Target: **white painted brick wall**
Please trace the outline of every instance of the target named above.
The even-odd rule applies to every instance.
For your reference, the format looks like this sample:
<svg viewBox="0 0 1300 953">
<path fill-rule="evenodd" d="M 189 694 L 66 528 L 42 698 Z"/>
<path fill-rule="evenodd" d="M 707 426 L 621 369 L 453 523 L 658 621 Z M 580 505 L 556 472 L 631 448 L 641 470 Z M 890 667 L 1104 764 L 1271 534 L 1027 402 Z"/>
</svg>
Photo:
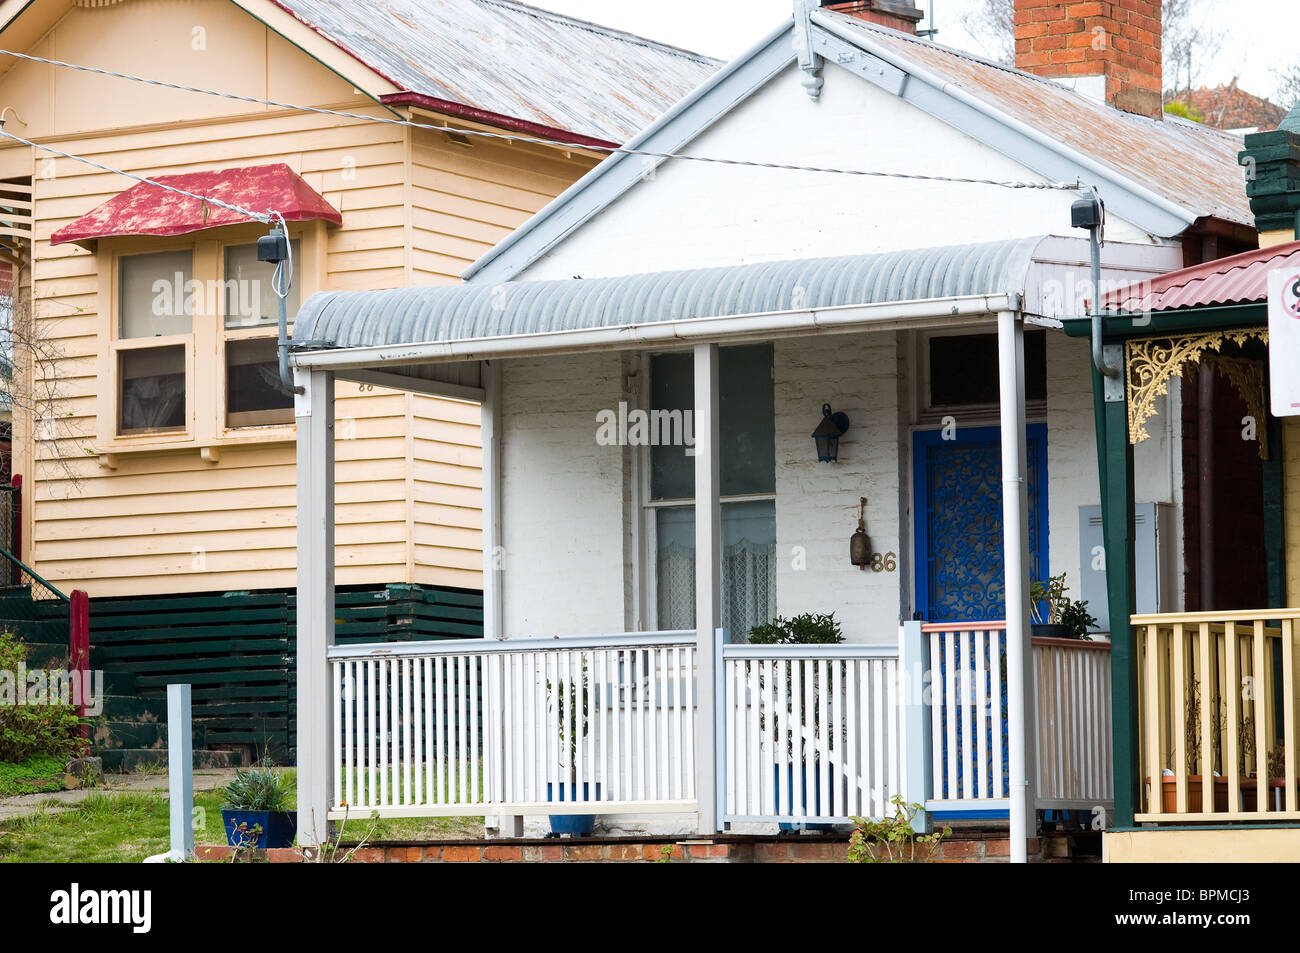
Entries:
<svg viewBox="0 0 1300 953">
<path fill-rule="evenodd" d="M 810 337 L 776 342 L 774 355 L 775 393 L 777 568 L 778 612 L 786 617 L 804 612 L 835 612 L 849 642 L 896 642 L 900 611 L 900 580 L 905 569 L 899 554 L 898 352 L 892 332 L 866 335 Z M 861 571 L 849 563 L 849 539 L 856 528 L 859 498 L 868 498 L 867 527 L 874 551 L 896 553 L 898 566 L 894 573 Z M 837 463 L 818 463 L 811 434 L 820 420 L 823 402 L 850 416 L 851 428 L 841 440 Z M 801 549 L 806 566 L 798 569 L 796 546 Z"/>
<path fill-rule="evenodd" d="M 624 630 L 624 597 L 622 525 L 623 452 L 620 447 L 596 444 L 596 412 L 617 407 L 621 394 L 620 355 L 613 353 L 503 362 L 503 420 L 502 543 L 504 550 L 504 625 L 508 637 L 615 632 Z"/>
<path fill-rule="evenodd" d="M 1047 345 L 1047 416 L 1048 446 L 1047 457 L 1049 521 L 1048 550 L 1049 571 L 1054 575 L 1066 571 L 1071 598 L 1079 597 L 1081 583 L 1079 507 L 1100 503 L 1090 363 L 1090 342 L 1084 339 L 1067 338 L 1063 333 L 1049 330 Z"/>
</svg>

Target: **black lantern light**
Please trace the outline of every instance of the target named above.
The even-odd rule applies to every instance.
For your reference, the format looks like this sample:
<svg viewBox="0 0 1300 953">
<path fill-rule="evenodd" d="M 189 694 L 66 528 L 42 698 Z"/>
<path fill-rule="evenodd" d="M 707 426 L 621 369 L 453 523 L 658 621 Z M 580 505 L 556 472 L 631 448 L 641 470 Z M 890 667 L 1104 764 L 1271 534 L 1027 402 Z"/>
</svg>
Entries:
<svg viewBox="0 0 1300 953">
<path fill-rule="evenodd" d="M 831 406 L 827 403 L 822 408 L 823 418 L 812 434 L 816 446 L 819 462 L 833 462 L 837 460 L 839 439 L 849 428 L 850 423 L 847 414 L 832 412 Z"/>
</svg>

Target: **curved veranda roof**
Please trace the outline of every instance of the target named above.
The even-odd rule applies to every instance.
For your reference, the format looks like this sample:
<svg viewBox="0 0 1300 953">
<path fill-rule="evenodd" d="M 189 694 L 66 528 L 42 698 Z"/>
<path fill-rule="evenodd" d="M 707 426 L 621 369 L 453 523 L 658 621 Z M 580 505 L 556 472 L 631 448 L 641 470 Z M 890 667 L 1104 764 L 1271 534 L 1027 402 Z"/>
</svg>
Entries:
<svg viewBox="0 0 1300 953">
<path fill-rule="evenodd" d="M 636 326 L 693 319 L 808 311 L 838 307 L 986 295 L 1023 293 L 1041 236 L 1008 240 L 875 254 L 761 263 L 705 269 L 648 273 L 609 278 L 536 281 L 317 293 L 304 304 L 296 320 L 295 338 L 337 348 L 391 346 Z"/>
</svg>

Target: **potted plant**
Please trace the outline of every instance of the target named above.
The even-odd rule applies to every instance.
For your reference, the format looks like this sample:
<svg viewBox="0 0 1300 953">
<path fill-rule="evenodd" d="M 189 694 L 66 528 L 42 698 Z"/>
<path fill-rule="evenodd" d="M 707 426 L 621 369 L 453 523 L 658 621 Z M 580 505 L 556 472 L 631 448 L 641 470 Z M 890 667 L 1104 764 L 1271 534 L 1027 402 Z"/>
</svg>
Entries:
<svg viewBox="0 0 1300 953">
<path fill-rule="evenodd" d="M 1049 576 L 1047 580 L 1034 581 L 1031 587 L 1031 636 L 1083 640 L 1090 640 L 1088 629 L 1097 625 L 1097 621 L 1087 610 L 1087 602 L 1071 600 L 1067 595 L 1066 575 L 1063 571 L 1059 576 Z"/>
<path fill-rule="evenodd" d="M 292 846 L 296 833 L 296 815 L 293 809 L 295 792 L 287 775 L 275 771 L 268 761 L 259 766 L 238 770 L 234 779 L 222 789 L 224 800 L 221 813 L 229 845 L 235 848 L 275 848 Z"/>
<path fill-rule="evenodd" d="M 1210 768 L 1212 757 L 1205 759 L 1208 776 L 1194 773 L 1202 760 L 1201 755 L 1200 682 L 1192 681 L 1187 697 L 1185 715 L 1185 734 L 1184 738 L 1187 802 L 1189 812 L 1201 812 L 1203 808 L 1203 791 L 1205 783 L 1210 783 L 1213 789 L 1212 800 L 1214 812 L 1228 811 L 1228 780 Z M 1177 781 L 1172 769 L 1162 772 L 1160 794 L 1160 808 L 1163 813 L 1177 813 Z M 1222 711 L 1211 727 L 1211 746 L 1217 749 L 1224 729 Z"/>
<path fill-rule="evenodd" d="M 834 618 L 834 614 L 805 613 L 788 619 L 778 616 L 771 622 L 751 627 L 748 642 L 752 644 L 796 645 L 819 644 L 836 644 L 845 642 L 840 625 Z M 797 769 L 793 762 L 793 739 L 787 739 L 786 759 L 775 766 L 774 791 L 781 792 L 781 773 L 785 772 L 785 789 L 790 792 L 792 813 L 796 815 L 808 813 L 808 806 L 818 804 L 821 798 L 820 785 L 821 767 L 809 745 L 803 747 L 803 762 Z M 803 830 L 830 831 L 834 825 L 800 822 L 779 824 L 781 831 Z M 812 792 L 808 790 L 807 775 L 812 773 Z M 820 732 L 820 724 L 813 724 L 814 735 Z M 787 699 L 791 694 L 791 687 L 787 676 Z"/>
<path fill-rule="evenodd" d="M 562 781 L 557 785 L 547 782 L 547 802 L 564 802 L 571 791 L 576 792 L 578 784 L 576 763 L 578 747 L 589 734 L 589 700 L 590 690 L 587 667 L 584 658 L 581 675 L 581 691 L 574 690 L 563 679 L 553 684 L 548 679 L 547 686 L 550 710 L 556 713 L 554 724 L 559 736 L 558 749 L 561 753 L 560 769 L 562 775 L 568 775 L 569 782 Z M 548 816 L 552 836 L 590 836 L 595 830 L 595 814 L 563 814 Z M 581 800 L 591 801 L 591 791 L 594 786 L 594 799 L 599 800 L 601 787 L 598 782 L 593 785 L 584 780 L 581 784 Z M 566 733 L 564 711 L 567 706 L 568 728 Z M 567 753 L 567 762 L 562 758 Z"/>
</svg>

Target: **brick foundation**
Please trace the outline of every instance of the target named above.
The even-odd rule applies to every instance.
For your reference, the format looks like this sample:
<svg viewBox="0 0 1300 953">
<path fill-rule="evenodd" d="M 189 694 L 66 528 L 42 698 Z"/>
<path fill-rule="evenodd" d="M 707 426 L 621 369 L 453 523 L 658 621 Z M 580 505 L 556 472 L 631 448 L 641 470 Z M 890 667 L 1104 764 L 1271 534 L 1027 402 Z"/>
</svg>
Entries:
<svg viewBox="0 0 1300 953">
<path fill-rule="evenodd" d="M 359 849 L 352 860 L 362 863 L 494 863 L 583 862 L 756 863 L 830 863 L 847 861 L 848 835 L 808 836 L 721 835 L 710 839 L 628 838 L 593 838 L 554 840 L 516 839 L 434 842 L 421 844 L 399 843 L 373 844 Z M 942 842 L 936 855 L 925 862 L 942 863 L 1008 862 L 1011 844 L 1004 831 L 957 832 Z M 1059 837 L 1029 838 L 1028 853 L 1031 861 L 1052 862 L 1069 861 L 1068 841 Z M 289 863 L 303 861 L 299 850 L 293 848 L 246 852 L 240 859 L 252 862 Z M 198 847 L 197 858 L 202 861 L 219 862 L 230 860 L 230 848 L 223 846 Z"/>
</svg>

